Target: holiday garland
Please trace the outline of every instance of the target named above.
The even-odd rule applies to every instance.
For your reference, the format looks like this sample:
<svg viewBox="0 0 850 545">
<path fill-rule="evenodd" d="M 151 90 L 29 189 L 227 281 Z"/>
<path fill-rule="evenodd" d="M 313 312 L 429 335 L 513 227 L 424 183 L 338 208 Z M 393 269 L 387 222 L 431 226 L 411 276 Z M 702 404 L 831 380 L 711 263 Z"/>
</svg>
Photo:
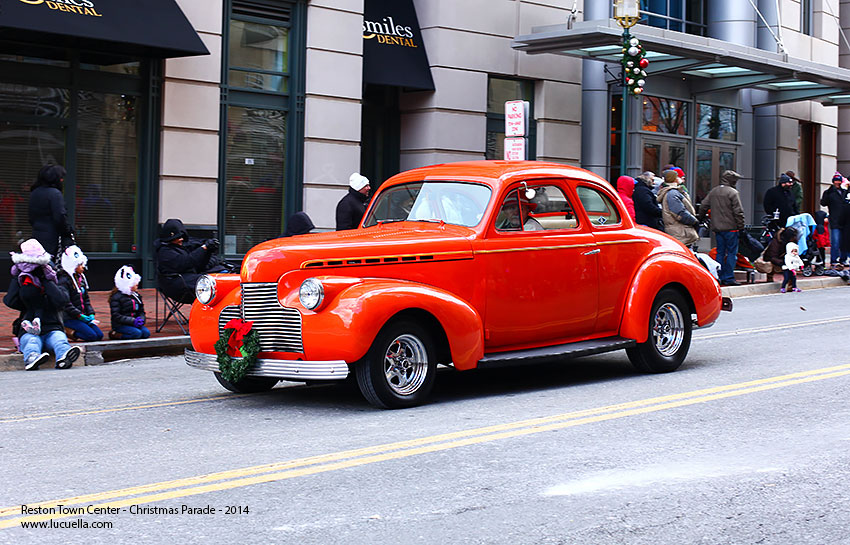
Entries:
<svg viewBox="0 0 850 545">
<path fill-rule="evenodd" d="M 253 322 L 248 322 L 238 319 L 232 319 L 225 326 L 219 339 L 215 344 L 217 359 L 222 378 L 232 383 L 236 383 L 242 380 L 250 369 L 255 365 L 260 348 L 260 343 L 258 333 L 252 330 Z"/>
</svg>

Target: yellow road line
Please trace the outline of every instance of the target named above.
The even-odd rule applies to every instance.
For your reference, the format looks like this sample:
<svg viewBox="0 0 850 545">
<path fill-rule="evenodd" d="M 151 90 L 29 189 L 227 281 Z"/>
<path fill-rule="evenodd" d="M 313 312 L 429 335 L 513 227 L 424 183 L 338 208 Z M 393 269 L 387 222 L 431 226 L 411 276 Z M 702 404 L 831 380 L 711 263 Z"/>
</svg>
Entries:
<svg viewBox="0 0 850 545">
<path fill-rule="evenodd" d="M 318 456 L 135 487 L 38 503 L 27 503 L 29 507 L 86 504 L 117 498 L 125 498 L 118 501 L 96 504 L 97 507 L 122 507 L 184 497 L 304 476 L 471 445 L 606 421 L 722 399 L 805 383 L 850 375 L 850 364 L 848 364 L 729 385 L 551 416 L 497 425 Z M 22 521 L 34 521 L 60 518 L 65 515 L 32 515 L 0 521 L 0 529 L 16 526 Z M 1 508 L 0 516 L 20 515 L 20 506 Z"/>
</svg>

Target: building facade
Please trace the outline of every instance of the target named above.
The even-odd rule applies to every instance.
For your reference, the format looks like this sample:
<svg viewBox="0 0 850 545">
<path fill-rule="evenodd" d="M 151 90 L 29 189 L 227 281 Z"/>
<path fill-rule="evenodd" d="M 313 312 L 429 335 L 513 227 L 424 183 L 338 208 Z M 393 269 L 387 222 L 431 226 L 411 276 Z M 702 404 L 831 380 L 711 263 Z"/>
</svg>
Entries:
<svg viewBox="0 0 850 545">
<path fill-rule="evenodd" d="M 362 172 L 376 185 L 398 171 L 434 163 L 502 157 L 505 100 L 530 101 L 530 158 L 580 165 L 610 179 L 620 173 L 619 65 L 601 57 L 543 47 L 561 28 L 565 35 L 590 23 L 612 26 L 610 0 L 176 0 L 201 47 L 121 47 L 121 36 L 73 37 L 58 48 L 46 47 L 53 35 L 68 30 L 0 28 L 0 202 L 6 225 L 0 245 L 4 255 L 28 234 L 27 191 L 41 165 L 53 161 L 67 166 L 66 201 L 98 288 L 105 289 L 119 265 L 132 262 L 149 284 L 154 278 L 153 245 L 161 222 L 178 216 L 196 236 L 220 238 L 224 255 L 237 261 L 252 245 L 281 235 L 288 215 L 304 209 L 319 229 L 334 229 L 334 211 L 352 172 Z M 836 168 L 850 168 L 850 124 L 838 87 L 812 100 L 788 79 L 750 69 L 752 80 L 721 86 L 710 71 L 725 68 L 685 56 L 676 63 L 652 59 L 645 94 L 634 102 L 626 128 L 629 138 L 626 171 L 633 174 L 675 162 L 686 170 L 690 189 L 698 199 L 718 182 L 719 172 L 730 167 L 745 175 L 740 185 L 749 223 L 761 219 L 761 196 L 781 172 L 794 169 L 805 185 L 804 210 L 815 211 L 820 193 Z M 850 27 L 850 15 L 841 19 L 838 0 L 784 0 L 754 0 L 760 11 L 741 0 L 644 0 L 644 22 L 633 29 L 635 35 L 669 42 L 681 35 L 791 59 L 802 59 L 816 66 L 818 90 L 844 73 L 828 71 L 850 62 L 842 27 Z M 57 12 L 68 3 L 0 0 Z"/>
</svg>

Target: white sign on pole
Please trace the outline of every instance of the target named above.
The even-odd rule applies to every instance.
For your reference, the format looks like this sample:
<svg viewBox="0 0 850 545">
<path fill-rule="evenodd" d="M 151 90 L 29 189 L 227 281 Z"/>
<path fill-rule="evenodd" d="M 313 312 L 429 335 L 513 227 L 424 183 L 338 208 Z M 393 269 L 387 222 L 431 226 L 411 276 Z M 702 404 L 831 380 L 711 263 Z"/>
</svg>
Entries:
<svg viewBox="0 0 850 545">
<path fill-rule="evenodd" d="M 505 138 L 504 143 L 504 159 L 510 161 L 521 161 L 527 159 L 527 139 L 523 137 L 517 138 Z"/>
<path fill-rule="evenodd" d="M 515 137 L 526 136 L 528 132 L 528 123 L 529 101 L 516 100 L 514 101 L 507 101 L 505 104 L 505 137 Z"/>
</svg>

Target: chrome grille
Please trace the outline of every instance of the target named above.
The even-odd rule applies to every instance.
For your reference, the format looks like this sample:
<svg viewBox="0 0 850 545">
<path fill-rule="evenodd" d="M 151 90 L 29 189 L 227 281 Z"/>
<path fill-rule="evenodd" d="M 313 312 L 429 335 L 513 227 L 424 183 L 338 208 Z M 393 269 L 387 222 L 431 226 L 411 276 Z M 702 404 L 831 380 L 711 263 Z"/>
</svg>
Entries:
<svg viewBox="0 0 850 545">
<path fill-rule="evenodd" d="M 231 319 L 241 319 L 242 317 L 241 310 L 240 306 L 231 305 L 226 307 L 221 311 L 218 324 L 219 336 L 222 334 L 225 326 Z"/>
<path fill-rule="evenodd" d="M 242 318 L 247 321 L 253 321 L 253 327 L 259 334 L 261 351 L 266 352 L 280 351 L 303 353 L 301 315 L 296 309 L 281 307 L 277 297 L 277 283 L 242 283 Z"/>
</svg>

